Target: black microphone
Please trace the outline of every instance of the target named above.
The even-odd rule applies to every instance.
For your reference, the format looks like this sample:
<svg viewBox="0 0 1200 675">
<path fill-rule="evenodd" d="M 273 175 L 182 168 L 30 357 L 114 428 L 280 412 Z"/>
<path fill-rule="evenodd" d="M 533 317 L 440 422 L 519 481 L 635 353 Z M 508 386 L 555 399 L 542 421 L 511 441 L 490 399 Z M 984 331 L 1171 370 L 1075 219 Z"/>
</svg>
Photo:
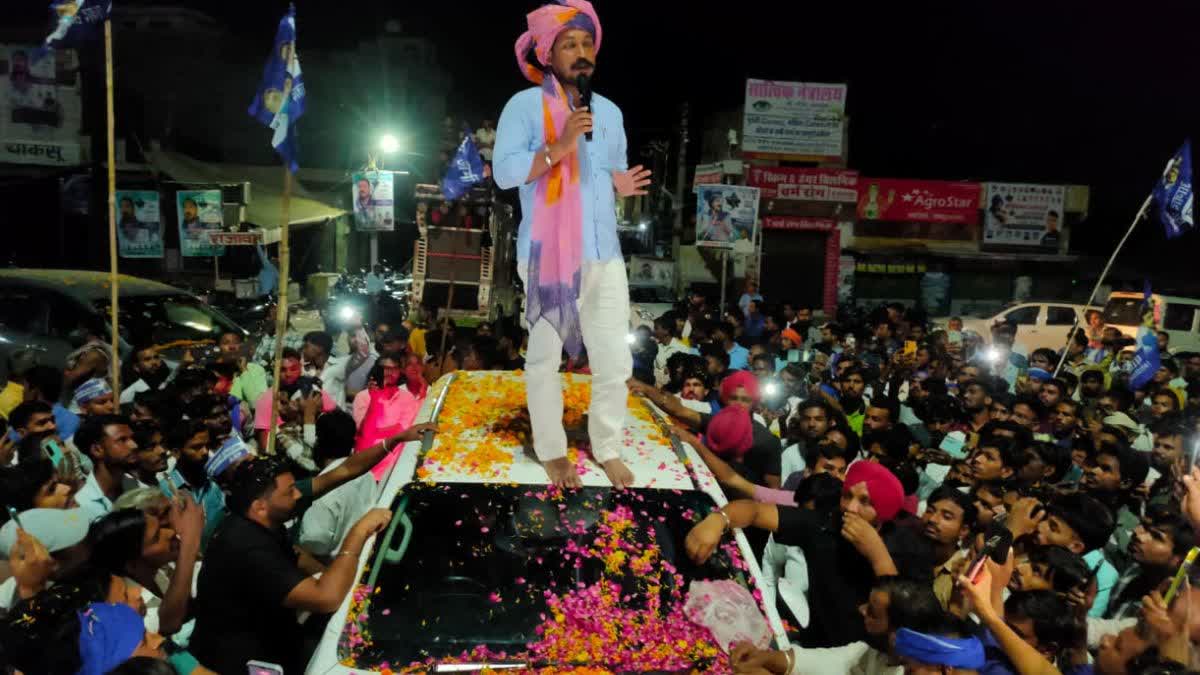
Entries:
<svg viewBox="0 0 1200 675">
<path fill-rule="evenodd" d="M 590 109 L 591 105 L 592 93 L 590 77 L 586 74 L 581 74 L 577 76 L 577 85 L 580 95 L 581 105 Z M 588 131 L 585 135 L 586 141 L 590 142 L 593 138 L 593 131 Z"/>
</svg>

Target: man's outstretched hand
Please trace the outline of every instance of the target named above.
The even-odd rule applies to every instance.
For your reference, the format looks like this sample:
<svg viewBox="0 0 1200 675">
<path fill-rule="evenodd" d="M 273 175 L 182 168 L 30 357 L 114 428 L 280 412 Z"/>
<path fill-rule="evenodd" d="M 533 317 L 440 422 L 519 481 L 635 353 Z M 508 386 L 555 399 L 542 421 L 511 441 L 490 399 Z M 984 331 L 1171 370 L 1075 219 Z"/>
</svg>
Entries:
<svg viewBox="0 0 1200 675">
<path fill-rule="evenodd" d="M 625 172 L 613 172 L 612 176 L 614 186 L 618 194 L 623 197 L 646 195 L 647 191 L 643 189 L 650 184 L 651 171 L 638 164 Z"/>
</svg>

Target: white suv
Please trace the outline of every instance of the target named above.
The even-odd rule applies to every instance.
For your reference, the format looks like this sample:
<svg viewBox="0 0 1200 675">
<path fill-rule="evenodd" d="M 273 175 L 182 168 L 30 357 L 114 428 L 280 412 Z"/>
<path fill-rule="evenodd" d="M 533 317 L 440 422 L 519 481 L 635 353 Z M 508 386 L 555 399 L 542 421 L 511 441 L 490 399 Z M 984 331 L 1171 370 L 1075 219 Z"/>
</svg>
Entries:
<svg viewBox="0 0 1200 675">
<path fill-rule="evenodd" d="M 1072 326 L 1087 327 L 1086 314 L 1089 309 L 1100 311 L 1100 308 L 1089 308 L 1085 305 L 1046 301 L 1042 302 L 1032 301 L 1011 305 L 989 318 L 973 318 L 963 317 L 964 331 L 974 332 L 982 337 L 985 343 L 991 341 L 991 330 L 993 326 L 1006 322 L 1014 323 L 1017 327 L 1015 345 L 1020 353 L 1031 354 L 1035 349 L 1046 348 L 1058 351 L 1064 348 Z M 949 317 L 934 319 L 935 326 L 940 329 L 947 328 Z"/>
<path fill-rule="evenodd" d="M 522 414 L 524 391 L 521 375 L 510 372 L 457 372 L 434 384 L 418 419 L 438 421 L 438 435 L 406 446 L 375 505 L 393 510 L 392 524 L 360 555 L 360 582 L 331 620 L 306 672 L 315 674 L 375 672 L 417 664 L 425 672 L 479 671 L 485 663 L 494 669 L 579 665 L 627 671 L 620 645 L 637 643 L 653 633 L 632 636 L 613 622 L 605 635 L 572 632 L 581 622 L 636 613 L 640 620 L 672 625 L 661 670 L 707 670 L 726 655 L 714 645 L 707 631 L 684 618 L 681 606 L 691 580 L 731 579 L 752 590 L 762 577 L 740 530 L 704 565 L 694 565 L 686 555 L 684 540 L 692 525 L 725 499 L 693 448 L 673 441 L 644 402 L 630 397 L 622 456 L 637 479 L 633 489 L 615 491 L 598 465 L 577 450 L 570 453 L 585 487 L 563 493 L 547 487 L 545 471 L 520 441 L 528 425 Z M 579 425 L 590 386 L 590 377 L 564 374 L 567 428 Z M 778 647 L 788 643 L 773 606 L 763 608 Z"/>
</svg>

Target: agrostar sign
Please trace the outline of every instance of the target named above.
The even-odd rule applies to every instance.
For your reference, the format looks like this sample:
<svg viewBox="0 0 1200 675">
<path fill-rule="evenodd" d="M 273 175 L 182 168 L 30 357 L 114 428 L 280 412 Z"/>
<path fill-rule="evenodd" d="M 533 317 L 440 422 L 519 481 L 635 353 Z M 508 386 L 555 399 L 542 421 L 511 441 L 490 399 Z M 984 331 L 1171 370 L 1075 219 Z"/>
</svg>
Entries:
<svg viewBox="0 0 1200 675">
<path fill-rule="evenodd" d="M 858 185 L 858 203 L 857 216 L 862 220 L 901 222 L 957 223 L 969 225 L 978 225 L 981 193 L 980 183 L 897 179 L 860 178 Z"/>
</svg>

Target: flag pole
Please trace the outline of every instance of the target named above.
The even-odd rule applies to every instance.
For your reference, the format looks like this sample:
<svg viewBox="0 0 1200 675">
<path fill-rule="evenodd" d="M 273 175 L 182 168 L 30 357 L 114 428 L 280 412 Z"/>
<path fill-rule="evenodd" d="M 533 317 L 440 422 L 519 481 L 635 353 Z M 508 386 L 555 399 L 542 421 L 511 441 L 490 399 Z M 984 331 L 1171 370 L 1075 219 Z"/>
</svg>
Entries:
<svg viewBox="0 0 1200 675">
<path fill-rule="evenodd" d="M 110 259 L 110 288 L 112 357 L 111 372 L 112 388 L 115 396 L 120 396 L 120 338 L 118 321 L 119 311 L 118 305 L 119 296 L 118 255 L 115 210 L 115 185 L 116 181 L 115 156 L 114 80 L 113 69 L 111 19 L 106 19 L 104 23 L 105 45 L 107 128 L 107 193 Z"/>
<path fill-rule="evenodd" d="M 1138 211 L 1129 227 L 1108 260 L 1090 294 L 1084 308 L 1093 304 L 1097 294 L 1113 264 L 1117 256 L 1136 227 L 1145 215 L 1153 200 L 1153 191 L 1147 197 Z M 1064 364 L 1071 342 L 1078 327 L 1079 316 L 1076 316 L 1075 322 L 1068 334 L 1067 341 L 1052 377 L 1057 377 Z"/>
<path fill-rule="evenodd" d="M 274 386 L 271 404 L 271 412 L 266 452 L 268 456 L 275 454 L 275 448 L 277 427 L 282 355 L 288 324 L 288 290 L 290 275 L 290 257 L 288 241 L 290 214 L 290 202 L 292 187 L 292 173 L 285 159 L 284 168 L 284 187 L 281 204 L 280 243 L 279 241 L 280 277 L 275 333 L 275 343 L 273 367 L 273 380 Z"/>
</svg>

